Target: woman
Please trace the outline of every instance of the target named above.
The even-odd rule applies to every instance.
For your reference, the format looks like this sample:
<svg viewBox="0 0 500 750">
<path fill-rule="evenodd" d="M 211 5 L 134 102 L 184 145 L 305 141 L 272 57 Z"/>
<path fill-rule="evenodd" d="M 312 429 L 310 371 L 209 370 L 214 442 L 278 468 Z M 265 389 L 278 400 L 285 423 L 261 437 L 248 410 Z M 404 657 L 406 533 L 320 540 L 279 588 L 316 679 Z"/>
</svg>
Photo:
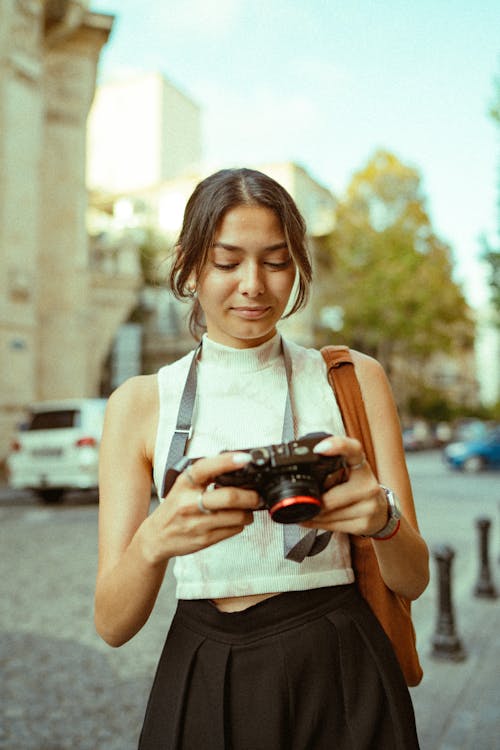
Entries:
<svg viewBox="0 0 500 750">
<path fill-rule="evenodd" d="M 95 609 L 96 629 L 109 644 L 117 647 L 132 638 L 147 621 L 159 592 L 168 562 L 175 558 L 178 606 L 158 668 L 141 732 L 140 749 L 323 750 L 329 747 L 380 750 L 418 748 L 411 701 L 391 645 L 353 583 L 348 535 L 371 535 L 382 577 L 389 588 L 412 601 L 422 593 L 428 583 L 428 552 L 418 530 L 395 406 L 385 374 L 374 359 L 355 353 L 355 363 L 375 444 L 380 486 L 364 458 L 359 442 L 345 437 L 342 421 L 320 352 L 282 340 L 276 329 L 279 320 L 304 306 L 311 277 L 304 223 L 291 197 L 278 183 L 258 171 L 239 169 L 219 172 L 199 183 L 187 205 L 170 278 L 175 295 L 192 298 L 191 330 L 206 330 L 201 347 L 153 375 L 134 378 L 121 385 L 109 399 L 101 450 L 99 556 Z M 313 450 L 326 456 L 343 455 L 351 468 L 349 480 L 324 492 L 320 513 L 299 525 L 278 525 L 260 506 L 257 491 L 213 483 L 217 476 L 244 466 L 251 457 L 242 447 L 271 445 L 318 430 L 328 434 Z M 164 471 L 184 453 L 197 459 L 176 477 L 157 508 L 149 516 L 151 473 L 161 496 Z M 298 543 L 314 529 L 320 530 L 308 557 L 296 553 Z M 187 424 L 174 437 L 180 402 Z M 395 494 L 400 498 L 402 517 L 393 509 Z"/>
</svg>

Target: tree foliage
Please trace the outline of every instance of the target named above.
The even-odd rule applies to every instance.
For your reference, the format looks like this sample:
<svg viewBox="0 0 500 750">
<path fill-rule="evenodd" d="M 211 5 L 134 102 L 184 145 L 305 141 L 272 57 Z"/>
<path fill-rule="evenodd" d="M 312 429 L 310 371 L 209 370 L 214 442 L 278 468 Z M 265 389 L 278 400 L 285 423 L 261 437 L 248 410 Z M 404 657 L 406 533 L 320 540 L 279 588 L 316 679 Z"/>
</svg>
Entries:
<svg viewBox="0 0 500 750">
<path fill-rule="evenodd" d="M 500 328 L 500 249 L 494 248 L 483 239 L 483 248 L 482 259 L 488 264 L 488 280 L 490 288 L 490 296 L 498 327 Z M 495 89 L 494 100 L 488 112 L 500 131 L 500 76 L 495 80 Z M 499 212 L 498 225 L 498 235 L 500 238 L 500 177 L 499 175 L 498 198 L 498 208 Z"/>
<path fill-rule="evenodd" d="M 492 119 L 500 126 L 500 75 L 495 80 L 494 85 L 495 89 L 492 103 L 489 110 L 489 113 Z"/>
<path fill-rule="evenodd" d="M 142 273 L 145 284 L 151 286 L 157 286 L 164 283 L 168 275 L 168 263 L 171 256 L 172 250 L 171 244 L 166 236 L 158 229 L 152 226 L 149 226 L 143 229 L 143 236 L 139 246 L 139 254 Z"/>
<path fill-rule="evenodd" d="M 375 356 L 389 369 L 395 355 L 423 362 L 436 350 L 450 351 L 457 346 L 471 346 L 474 332 L 469 310 L 460 287 L 452 280 L 452 261 L 450 249 L 435 233 L 425 206 L 419 173 L 387 151 L 377 151 L 365 167 L 354 175 L 344 198 L 338 202 L 335 228 L 329 240 L 332 285 L 322 289 L 320 304 L 342 306 L 344 315 L 343 336 L 347 343 Z"/>
</svg>

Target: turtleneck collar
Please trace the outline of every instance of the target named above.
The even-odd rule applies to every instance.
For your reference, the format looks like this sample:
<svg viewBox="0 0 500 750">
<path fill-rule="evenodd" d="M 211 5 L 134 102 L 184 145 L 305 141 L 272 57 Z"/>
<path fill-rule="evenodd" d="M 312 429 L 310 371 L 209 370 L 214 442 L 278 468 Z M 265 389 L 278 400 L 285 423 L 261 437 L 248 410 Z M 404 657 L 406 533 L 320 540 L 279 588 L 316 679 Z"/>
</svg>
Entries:
<svg viewBox="0 0 500 750">
<path fill-rule="evenodd" d="M 203 365 L 227 367 L 234 371 L 244 372 L 261 370 L 273 364 L 282 355 L 281 336 L 278 332 L 270 339 L 259 346 L 241 349 L 230 347 L 211 340 L 207 334 L 203 334 L 201 358 Z"/>
</svg>

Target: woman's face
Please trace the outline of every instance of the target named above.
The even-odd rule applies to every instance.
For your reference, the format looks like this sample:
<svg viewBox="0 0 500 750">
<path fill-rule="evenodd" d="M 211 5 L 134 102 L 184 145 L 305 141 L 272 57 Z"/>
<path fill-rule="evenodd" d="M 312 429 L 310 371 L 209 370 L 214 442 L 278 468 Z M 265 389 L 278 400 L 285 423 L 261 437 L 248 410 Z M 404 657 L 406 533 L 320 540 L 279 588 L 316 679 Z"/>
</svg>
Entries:
<svg viewBox="0 0 500 750">
<path fill-rule="evenodd" d="M 296 268 L 288 249 L 280 220 L 272 209 L 256 205 L 242 205 L 229 210 L 224 216 L 208 254 L 207 260 L 196 282 L 197 297 L 204 312 L 209 337 L 216 342 L 237 348 L 249 348 L 263 343 L 275 334 L 277 322 L 283 315 L 294 283 Z"/>
</svg>

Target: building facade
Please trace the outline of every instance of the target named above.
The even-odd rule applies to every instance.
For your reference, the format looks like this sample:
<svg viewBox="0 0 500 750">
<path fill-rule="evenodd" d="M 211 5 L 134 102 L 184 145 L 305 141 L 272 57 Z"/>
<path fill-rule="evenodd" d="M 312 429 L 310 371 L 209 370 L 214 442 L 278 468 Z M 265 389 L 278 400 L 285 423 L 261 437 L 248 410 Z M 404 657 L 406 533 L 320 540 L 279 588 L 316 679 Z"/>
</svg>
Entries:
<svg viewBox="0 0 500 750">
<path fill-rule="evenodd" d="M 104 83 L 98 87 L 88 120 L 87 179 L 89 189 L 98 193 L 116 195 L 154 188 L 166 181 L 199 172 L 201 159 L 201 120 L 200 109 L 194 101 L 172 84 L 160 72 L 150 72 Z"/>
<path fill-rule="evenodd" d="M 45 1 L 15 0 L 0 3 L 0 304 L 0 345 L 2 356 L 0 379 L 0 458 L 4 457 L 14 425 L 22 419 L 26 405 L 36 400 L 96 394 L 97 367 L 89 353 L 94 344 L 96 297 L 105 297 L 114 329 L 134 302 L 139 278 L 127 278 L 113 299 L 105 280 L 90 272 L 86 223 L 87 194 L 85 179 L 86 119 L 94 95 L 98 57 L 111 32 L 113 17 L 90 12 L 84 0 Z"/>
</svg>

